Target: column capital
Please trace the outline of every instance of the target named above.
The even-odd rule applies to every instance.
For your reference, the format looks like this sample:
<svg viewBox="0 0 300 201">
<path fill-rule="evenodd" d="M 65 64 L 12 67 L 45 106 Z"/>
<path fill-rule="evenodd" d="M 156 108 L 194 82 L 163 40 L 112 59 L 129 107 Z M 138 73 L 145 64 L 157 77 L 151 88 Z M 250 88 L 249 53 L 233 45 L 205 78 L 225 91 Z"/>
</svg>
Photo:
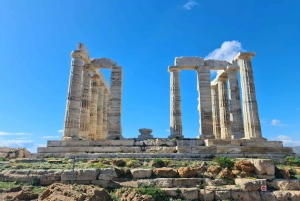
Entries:
<svg viewBox="0 0 300 201">
<path fill-rule="evenodd" d="M 254 57 L 256 53 L 254 52 L 239 52 L 235 58 L 234 57 L 234 61 L 241 60 L 241 59 L 245 60 L 249 60 L 249 61 Z"/>
<path fill-rule="evenodd" d="M 85 64 L 82 66 L 83 70 L 91 71 L 92 69 L 90 64 Z"/>
<path fill-rule="evenodd" d="M 168 68 L 168 72 L 180 72 L 181 70 L 182 69 L 178 66 L 169 66 Z"/>
<path fill-rule="evenodd" d="M 72 51 L 70 56 L 74 59 L 77 58 L 78 59 L 82 59 L 83 61 L 84 56 L 84 52 L 81 50 L 75 50 L 73 51 Z"/>
</svg>

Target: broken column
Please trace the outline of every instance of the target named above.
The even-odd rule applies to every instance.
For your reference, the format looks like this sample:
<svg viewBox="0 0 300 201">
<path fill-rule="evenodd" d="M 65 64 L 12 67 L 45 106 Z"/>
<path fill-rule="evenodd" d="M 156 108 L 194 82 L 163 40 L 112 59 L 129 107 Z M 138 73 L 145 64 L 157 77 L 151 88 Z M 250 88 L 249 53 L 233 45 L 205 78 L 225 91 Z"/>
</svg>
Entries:
<svg viewBox="0 0 300 201">
<path fill-rule="evenodd" d="M 226 72 L 227 70 L 228 80 L 229 101 L 230 121 L 231 129 L 231 133 L 232 139 L 239 139 L 244 137 L 244 129 L 242 119 L 242 112 L 240 102 L 240 94 L 238 82 L 238 77 L 237 73 L 240 67 L 236 66 L 228 66 Z"/>
<path fill-rule="evenodd" d="M 97 112 L 97 130 L 95 138 L 96 140 L 105 139 L 103 135 L 103 109 L 104 101 L 103 103 L 104 97 L 104 90 L 105 88 L 102 82 L 100 81 L 99 85 L 98 94 Z"/>
<path fill-rule="evenodd" d="M 122 67 L 118 66 L 115 66 L 111 67 L 111 74 L 110 85 L 111 83 L 110 90 L 110 94 L 108 124 L 108 133 L 106 137 L 106 139 L 123 139 L 122 135 L 121 118 L 121 113 L 122 105 L 121 107 L 122 93 L 122 82 L 123 74 Z"/>
<path fill-rule="evenodd" d="M 167 138 L 183 138 L 182 131 L 182 124 L 181 109 L 181 105 L 180 86 L 180 68 L 176 67 L 169 67 L 168 71 L 170 72 L 170 134 Z"/>
<path fill-rule="evenodd" d="M 79 138 L 82 139 L 88 139 L 89 132 L 90 114 L 90 92 L 91 92 L 90 88 L 91 82 L 91 78 L 90 74 L 91 72 L 91 68 L 90 64 L 84 64 L 82 68 L 82 75 L 81 79 L 82 85 L 81 106 L 80 117 L 80 125 Z"/>
<path fill-rule="evenodd" d="M 226 79 L 219 77 L 218 80 L 218 87 L 219 105 L 220 124 L 221 130 L 221 139 L 231 139 L 231 135 L 230 120 L 228 104 L 227 86 L 226 83 L 227 79 Z"/>
<path fill-rule="evenodd" d="M 94 74 L 96 75 L 93 75 L 91 83 L 91 94 L 90 111 L 90 125 L 89 140 L 94 140 L 96 136 L 97 128 L 97 112 L 98 96 L 99 84 L 100 80 L 98 75 Z"/>
<path fill-rule="evenodd" d="M 82 108 L 80 107 L 81 101 L 81 79 L 83 62 L 81 53 L 82 54 L 81 50 L 76 50 L 71 53 L 72 60 L 71 63 L 71 69 L 69 81 L 68 94 L 66 108 L 65 119 L 64 123 L 63 136 L 62 140 L 78 139 L 79 135 L 80 110 Z"/>
<path fill-rule="evenodd" d="M 213 83 L 211 84 L 211 88 L 212 106 L 212 114 L 213 128 L 213 132 L 216 140 L 217 139 L 221 139 L 221 133 L 220 122 L 219 111 L 218 88 L 217 83 Z"/>
<path fill-rule="evenodd" d="M 254 138 L 263 139 L 262 137 L 261 128 L 258 111 L 254 81 L 253 74 L 251 59 L 255 56 L 255 53 L 251 52 L 241 52 L 235 57 L 234 61 L 238 61 L 240 67 L 240 71 L 242 90 L 243 105 L 244 117 L 244 122 L 245 138 Z"/>
</svg>

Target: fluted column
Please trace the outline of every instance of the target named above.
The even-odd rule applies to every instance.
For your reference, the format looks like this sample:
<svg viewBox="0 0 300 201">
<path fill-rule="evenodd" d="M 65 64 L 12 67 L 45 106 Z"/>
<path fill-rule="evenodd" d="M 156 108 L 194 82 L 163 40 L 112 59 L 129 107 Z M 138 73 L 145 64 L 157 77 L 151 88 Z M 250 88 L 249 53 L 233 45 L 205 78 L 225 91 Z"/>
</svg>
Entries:
<svg viewBox="0 0 300 201">
<path fill-rule="evenodd" d="M 80 114 L 81 94 L 81 83 L 82 67 L 83 63 L 82 58 L 80 54 L 80 51 L 73 51 L 71 54 L 72 59 L 71 64 L 71 68 L 69 80 L 68 94 L 67 99 L 66 109 L 63 133 L 63 136 L 62 140 L 65 140 L 78 139 L 79 135 Z"/>
<path fill-rule="evenodd" d="M 97 113 L 97 130 L 95 138 L 97 140 L 104 139 L 103 130 L 103 110 L 104 90 L 105 87 L 104 86 L 101 82 L 99 86 L 98 96 Z"/>
<path fill-rule="evenodd" d="M 197 75 L 197 88 L 199 96 L 198 101 L 199 99 L 199 112 L 200 120 L 199 118 L 200 127 L 199 132 L 203 139 L 214 139 L 215 137 L 213 132 L 212 111 L 211 92 L 210 71 L 210 67 L 206 66 L 200 66 L 196 69 Z"/>
<path fill-rule="evenodd" d="M 81 105 L 80 118 L 80 123 L 79 138 L 82 139 L 88 139 L 89 132 L 90 112 L 90 86 L 91 78 L 90 74 L 91 68 L 90 64 L 86 64 L 81 68 L 83 69 L 82 72 L 81 80 L 82 86 Z"/>
<path fill-rule="evenodd" d="M 100 80 L 98 75 L 93 75 L 91 83 L 91 94 L 90 111 L 90 125 L 89 140 L 94 140 L 96 136 L 97 128 L 97 108 L 98 98 L 99 82 Z"/>
<path fill-rule="evenodd" d="M 231 130 L 231 135 L 233 139 L 240 139 L 244 137 L 244 129 L 242 119 L 242 112 L 240 102 L 240 96 L 237 73 L 239 69 L 238 67 L 229 67 L 231 66 L 227 67 L 228 81 L 229 101 L 230 120 Z"/>
<path fill-rule="evenodd" d="M 218 87 L 219 105 L 220 124 L 221 130 L 221 139 L 231 139 L 230 117 L 229 113 L 228 102 L 227 88 L 226 84 L 226 80 L 220 79 L 218 81 Z"/>
<path fill-rule="evenodd" d="M 122 67 L 118 66 L 115 66 L 111 68 L 111 77 L 110 81 L 111 85 L 110 90 L 110 100 L 109 107 L 108 128 L 108 133 L 106 137 L 106 139 L 121 139 L 123 138 L 122 134 L 121 117 L 121 111 L 122 107 L 121 103 L 122 97 L 122 82 L 123 74 Z"/>
<path fill-rule="evenodd" d="M 103 122 L 102 127 L 103 139 L 106 139 L 107 134 L 108 130 L 108 110 L 109 104 L 108 106 L 109 102 L 109 92 L 105 88 L 103 95 Z"/>
<path fill-rule="evenodd" d="M 168 71 L 170 72 L 170 133 L 169 138 L 183 138 L 182 131 L 182 123 L 181 108 L 181 104 L 180 85 L 180 68 L 173 67 L 169 67 Z"/>
<path fill-rule="evenodd" d="M 240 68 L 240 72 L 242 88 L 243 107 L 244 115 L 244 120 L 245 138 L 254 138 L 263 139 L 262 137 L 261 128 L 258 111 L 258 107 L 256 97 L 255 87 L 251 60 L 255 55 L 255 53 L 247 52 L 241 52 L 235 57 L 234 61 L 238 61 Z"/>
<path fill-rule="evenodd" d="M 212 108 L 212 112 L 213 128 L 213 132 L 216 140 L 217 139 L 221 139 L 221 130 L 220 125 L 219 108 L 218 87 L 215 83 L 211 85 Z"/>
</svg>

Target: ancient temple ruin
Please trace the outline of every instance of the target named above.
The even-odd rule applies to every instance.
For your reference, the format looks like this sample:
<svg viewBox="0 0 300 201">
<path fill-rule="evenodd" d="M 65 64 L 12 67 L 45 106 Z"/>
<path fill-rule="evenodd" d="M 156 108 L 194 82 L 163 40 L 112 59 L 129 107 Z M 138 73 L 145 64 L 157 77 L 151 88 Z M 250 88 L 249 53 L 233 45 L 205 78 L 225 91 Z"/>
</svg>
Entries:
<svg viewBox="0 0 300 201">
<path fill-rule="evenodd" d="M 250 52 L 240 52 L 231 63 L 226 61 L 216 60 L 205 60 L 200 57 L 175 57 L 175 66 L 169 66 L 168 70 L 171 78 L 170 83 L 170 103 L 171 107 L 170 116 L 170 130 L 171 134 L 168 138 L 183 138 L 182 130 L 181 109 L 180 82 L 180 71 L 185 70 L 195 70 L 197 74 L 197 81 L 198 99 L 199 103 L 198 107 L 200 119 L 200 134 L 203 139 L 240 139 L 242 138 L 263 140 L 261 132 L 261 128 L 259 119 L 252 68 L 251 60 L 256 53 Z M 237 71 L 240 71 L 242 87 L 242 103 L 244 114 L 244 123 L 243 125 L 242 111 L 240 101 L 240 93 Z M 210 78 L 210 70 L 217 70 L 217 76 L 211 83 Z"/>
<path fill-rule="evenodd" d="M 100 58 L 91 59 L 88 50 L 83 44 L 79 42 L 78 49 L 70 53 L 72 58 L 63 135 L 62 140 L 47 141 L 47 147 L 39 147 L 34 157 L 41 157 L 54 156 L 58 157 L 97 158 L 102 157 L 147 158 L 206 159 L 215 156 L 227 156 L 232 158 L 253 157 L 283 158 L 294 154 L 291 147 L 283 147 L 282 141 L 267 141 L 262 135 L 258 112 L 251 60 L 255 54 L 251 52 L 239 52 L 232 62 L 216 60 L 205 60 L 200 57 L 176 57 L 174 66 L 169 66 L 170 78 L 170 136 L 166 138 L 153 138 L 152 129 L 146 128 L 139 129 L 140 135 L 135 138 L 123 138 L 122 133 L 121 121 L 122 81 L 122 67 L 118 66 L 112 59 Z M 181 114 L 180 75 L 181 70 L 195 70 L 197 74 L 198 103 L 200 130 L 199 128 L 200 138 L 184 139 Z M 111 68 L 110 87 L 100 70 L 102 68 Z M 210 82 L 210 70 L 217 70 L 217 78 Z M 240 71 L 241 91 L 238 82 L 238 71 Z M 240 96 L 240 90 L 242 94 L 242 102 Z"/>
<path fill-rule="evenodd" d="M 95 140 L 114 139 L 122 137 L 121 116 L 122 84 L 122 76 L 123 74 L 122 67 L 118 66 L 116 62 L 107 58 L 95 58 L 91 59 L 88 51 L 84 44 L 78 42 L 78 49 L 71 52 L 71 67 L 65 117 L 62 141 L 63 140 L 74 140 L 78 139 L 87 140 Z M 100 69 L 111 69 L 110 87 L 100 70 Z"/>
</svg>

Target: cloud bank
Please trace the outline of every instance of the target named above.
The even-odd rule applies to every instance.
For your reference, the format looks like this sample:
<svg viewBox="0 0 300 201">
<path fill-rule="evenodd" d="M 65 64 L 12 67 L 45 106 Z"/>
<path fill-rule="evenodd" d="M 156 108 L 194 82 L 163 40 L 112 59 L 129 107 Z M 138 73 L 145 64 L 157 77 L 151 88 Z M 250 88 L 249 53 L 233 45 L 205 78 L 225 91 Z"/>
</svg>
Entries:
<svg viewBox="0 0 300 201">
<path fill-rule="evenodd" d="M 277 136 L 275 140 L 277 140 L 282 141 L 284 146 L 293 147 L 300 146 L 300 141 L 294 140 L 293 140 L 288 136 L 284 135 L 280 135 L 278 136 Z"/>
<path fill-rule="evenodd" d="M 242 44 L 238 41 L 234 40 L 230 41 L 226 41 L 222 43 L 221 47 L 214 50 L 208 54 L 205 58 L 206 59 L 224 60 L 231 62 L 234 58 L 239 52 L 246 51 L 242 48 Z"/>
<path fill-rule="evenodd" d="M 285 125 L 281 123 L 280 120 L 274 119 L 271 121 L 271 125 L 274 126 L 283 126 Z"/>
</svg>

